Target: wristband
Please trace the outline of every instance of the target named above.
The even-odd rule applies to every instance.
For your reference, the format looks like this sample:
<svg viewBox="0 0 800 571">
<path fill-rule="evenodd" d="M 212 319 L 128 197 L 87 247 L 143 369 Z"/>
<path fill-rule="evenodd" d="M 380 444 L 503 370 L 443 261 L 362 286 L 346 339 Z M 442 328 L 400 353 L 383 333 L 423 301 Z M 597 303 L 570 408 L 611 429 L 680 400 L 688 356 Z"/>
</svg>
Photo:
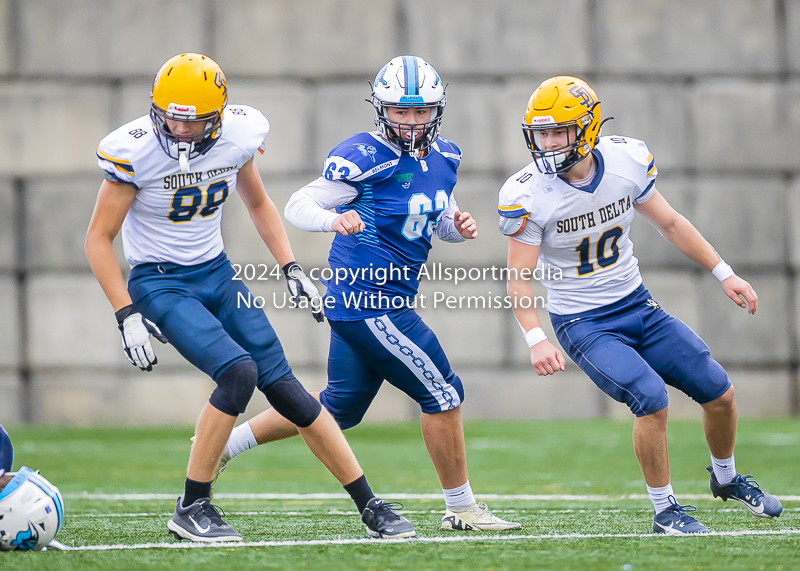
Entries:
<svg viewBox="0 0 800 571">
<path fill-rule="evenodd" d="M 115 316 L 117 321 L 120 326 L 128 316 L 136 312 L 133 304 L 129 304 L 131 305 L 126 306 L 115 312 Z"/>
<path fill-rule="evenodd" d="M 533 348 L 537 344 L 548 339 L 546 335 L 541 327 L 535 327 L 525 333 L 524 337 L 527 344 L 529 348 Z"/>
<path fill-rule="evenodd" d="M 732 270 L 731 266 L 724 262 L 724 260 L 720 260 L 720 261 L 712 270 L 712 274 L 721 282 L 729 277 L 735 275 L 735 272 Z"/>
<path fill-rule="evenodd" d="M 283 266 L 282 270 L 287 280 L 288 279 L 297 279 L 298 275 L 297 274 L 298 270 L 302 275 L 302 269 L 300 265 L 296 261 L 292 261 Z"/>
</svg>

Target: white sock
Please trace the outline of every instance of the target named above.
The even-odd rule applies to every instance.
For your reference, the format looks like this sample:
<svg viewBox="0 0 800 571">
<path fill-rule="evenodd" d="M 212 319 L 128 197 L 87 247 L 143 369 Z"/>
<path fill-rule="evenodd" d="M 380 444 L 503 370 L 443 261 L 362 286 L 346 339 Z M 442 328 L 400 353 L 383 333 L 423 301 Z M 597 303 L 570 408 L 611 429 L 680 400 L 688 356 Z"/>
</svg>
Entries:
<svg viewBox="0 0 800 571">
<path fill-rule="evenodd" d="M 665 510 L 673 504 L 669 500 L 669 496 L 675 496 L 670 482 L 666 486 L 654 488 L 647 486 L 647 490 L 654 507 L 655 513 L 658 514 Z"/>
<path fill-rule="evenodd" d="M 253 432 L 248 421 L 234 428 L 228 440 L 227 445 L 222 458 L 227 461 L 252 448 L 258 446 Z"/>
<path fill-rule="evenodd" d="M 447 509 L 457 513 L 465 511 L 475 506 L 476 502 L 469 482 L 467 479 L 467 482 L 461 486 L 451 489 L 443 489 L 444 496 Z"/>
<path fill-rule="evenodd" d="M 730 483 L 734 478 L 736 474 L 735 463 L 733 454 L 730 458 L 724 459 L 718 459 L 711 455 L 712 466 L 715 477 L 720 485 L 724 485 Z"/>
</svg>

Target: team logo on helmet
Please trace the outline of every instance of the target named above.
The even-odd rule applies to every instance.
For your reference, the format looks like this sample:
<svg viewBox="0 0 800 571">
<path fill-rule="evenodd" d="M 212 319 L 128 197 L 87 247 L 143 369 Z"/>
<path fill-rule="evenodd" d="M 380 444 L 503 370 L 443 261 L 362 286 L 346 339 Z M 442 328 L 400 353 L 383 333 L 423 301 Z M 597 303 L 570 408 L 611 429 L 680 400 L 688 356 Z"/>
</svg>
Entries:
<svg viewBox="0 0 800 571">
<path fill-rule="evenodd" d="M 28 529 L 23 531 L 18 532 L 16 538 L 11 541 L 10 545 L 20 551 L 28 551 L 35 548 L 39 539 L 39 535 L 35 529 L 28 523 Z"/>
</svg>

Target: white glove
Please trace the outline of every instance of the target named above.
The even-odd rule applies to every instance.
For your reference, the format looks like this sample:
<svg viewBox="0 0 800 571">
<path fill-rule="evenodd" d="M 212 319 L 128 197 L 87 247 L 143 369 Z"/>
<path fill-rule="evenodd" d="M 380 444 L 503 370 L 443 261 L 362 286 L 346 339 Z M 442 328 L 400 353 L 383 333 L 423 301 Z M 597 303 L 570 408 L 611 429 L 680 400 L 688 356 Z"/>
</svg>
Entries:
<svg viewBox="0 0 800 571">
<path fill-rule="evenodd" d="M 158 362 L 150 342 L 151 334 L 162 343 L 168 343 L 167 339 L 153 322 L 142 317 L 141 313 L 137 312 L 132 304 L 121 309 L 115 313 L 122 338 L 122 346 L 131 364 L 137 366 L 144 371 L 152 371 L 154 365 Z"/>
<path fill-rule="evenodd" d="M 297 304 L 301 297 L 306 297 L 310 302 L 312 314 L 316 321 L 320 323 L 324 322 L 323 304 L 323 300 L 312 280 L 304 273 L 300 265 L 295 260 L 285 265 L 282 269 L 287 281 L 288 288 L 292 297 L 292 301 Z"/>
</svg>

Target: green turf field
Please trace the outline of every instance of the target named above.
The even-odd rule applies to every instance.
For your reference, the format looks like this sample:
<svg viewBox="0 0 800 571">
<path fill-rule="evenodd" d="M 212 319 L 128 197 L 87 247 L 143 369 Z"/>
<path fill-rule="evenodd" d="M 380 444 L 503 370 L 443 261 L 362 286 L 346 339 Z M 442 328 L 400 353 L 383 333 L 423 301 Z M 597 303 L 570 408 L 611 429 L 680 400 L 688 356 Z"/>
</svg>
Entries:
<svg viewBox="0 0 800 571">
<path fill-rule="evenodd" d="M 699 507 L 698 518 L 719 536 L 678 538 L 651 536 L 652 510 L 631 448 L 631 422 L 587 421 L 467 423 L 465 427 L 472 488 L 500 516 L 522 522 L 523 530 L 509 534 L 442 532 L 438 530 L 444 501 L 424 495 L 441 493 L 416 423 L 361 427 L 346 433 L 375 491 L 388 500 L 401 498 L 421 540 L 395 542 L 367 540 L 350 499 L 311 496 L 344 492 L 298 439 L 263 446 L 234 460 L 217 485 L 215 502 L 228 513 L 227 521 L 255 546 L 189 548 L 151 548 L 145 544 L 177 544 L 166 532 L 166 523 L 181 492 L 192 429 L 80 429 L 48 427 L 8 427 L 16 448 L 15 469 L 23 464 L 40 470 L 65 496 L 66 519 L 58 539 L 70 546 L 118 546 L 112 550 L 33 553 L 0 553 L 0 569 L 140 569 L 144 568 L 203 569 L 544 569 L 609 570 L 800 569 L 800 500 L 784 500 L 784 512 L 778 520 L 756 520 L 740 505 L 713 500 L 708 493 L 708 455 L 699 423 L 672 422 L 669 429 L 673 485 L 681 501 Z M 762 487 L 777 496 L 800 496 L 800 420 L 741 420 L 735 459 L 741 473 L 754 473 Z M 502 496 L 541 496 L 517 499 Z"/>
</svg>

